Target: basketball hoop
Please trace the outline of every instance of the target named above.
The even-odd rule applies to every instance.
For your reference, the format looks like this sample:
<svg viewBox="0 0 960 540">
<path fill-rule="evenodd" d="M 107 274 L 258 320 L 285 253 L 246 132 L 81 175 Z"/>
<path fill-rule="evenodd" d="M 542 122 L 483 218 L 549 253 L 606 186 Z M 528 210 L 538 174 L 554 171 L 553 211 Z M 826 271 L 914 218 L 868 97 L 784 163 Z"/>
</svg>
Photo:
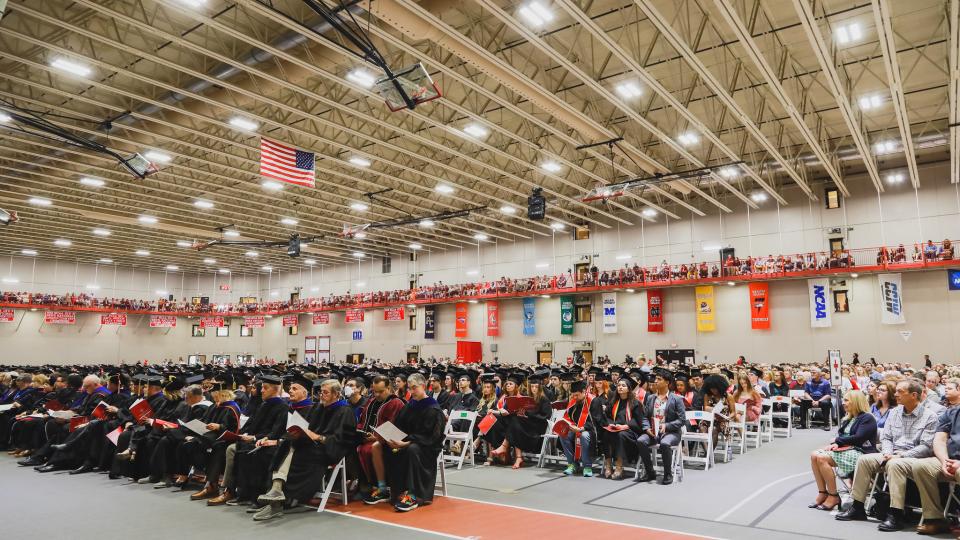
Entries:
<svg viewBox="0 0 960 540">
<path fill-rule="evenodd" d="M 418 63 L 404 68 L 395 73 L 393 78 L 388 77 L 376 81 L 376 87 L 378 92 L 384 99 L 389 109 L 394 112 L 407 108 L 413 109 L 415 106 L 441 97 L 440 89 L 430 76 L 422 64 Z M 407 97 L 412 104 L 408 107 Z M 400 89 L 396 88 L 399 83 Z"/>
</svg>

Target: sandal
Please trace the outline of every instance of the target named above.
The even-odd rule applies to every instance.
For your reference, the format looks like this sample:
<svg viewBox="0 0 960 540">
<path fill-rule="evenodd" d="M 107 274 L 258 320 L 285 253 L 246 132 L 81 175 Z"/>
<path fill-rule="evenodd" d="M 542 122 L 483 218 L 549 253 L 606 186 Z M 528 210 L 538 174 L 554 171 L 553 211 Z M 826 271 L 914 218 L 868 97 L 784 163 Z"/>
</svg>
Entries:
<svg viewBox="0 0 960 540">
<path fill-rule="evenodd" d="M 822 504 L 828 497 L 824 497 L 822 501 L 813 503 L 808 505 L 808 508 L 813 509 L 819 509 L 819 508 Z M 829 493 L 826 491 L 818 491 L 819 494 L 825 495 L 829 496 Z M 821 497 L 817 496 L 818 500 Z"/>
<path fill-rule="evenodd" d="M 832 511 L 842 502 L 838 494 L 839 493 L 827 493 L 827 498 L 823 501 L 826 502 L 829 498 L 833 497 L 837 499 L 837 502 L 829 506 L 822 503 L 815 507 L 819 510 L 828 511 Z"/>
<path fill-rule="evenodd" d="M 520 469 L 523 465 L 523 458 L 521 457 L 522 458 L 517 458 L 512 467 L 514 469 Z"/>
</svg>

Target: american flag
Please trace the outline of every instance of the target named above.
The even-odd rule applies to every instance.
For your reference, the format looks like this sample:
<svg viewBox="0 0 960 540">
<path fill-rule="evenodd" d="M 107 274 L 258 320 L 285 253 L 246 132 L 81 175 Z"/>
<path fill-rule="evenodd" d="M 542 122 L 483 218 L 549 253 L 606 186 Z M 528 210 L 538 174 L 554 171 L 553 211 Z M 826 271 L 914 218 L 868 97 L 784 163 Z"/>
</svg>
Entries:
<svg viewBox="0 0 960 540">
<path fill-rule="evenodd" d="M 265 177 L 306 187 L 315 187 L 315 154 L 311 152 L 306 152 L 262 137 L 261 144 L 260 174 Z"/>
</svg>

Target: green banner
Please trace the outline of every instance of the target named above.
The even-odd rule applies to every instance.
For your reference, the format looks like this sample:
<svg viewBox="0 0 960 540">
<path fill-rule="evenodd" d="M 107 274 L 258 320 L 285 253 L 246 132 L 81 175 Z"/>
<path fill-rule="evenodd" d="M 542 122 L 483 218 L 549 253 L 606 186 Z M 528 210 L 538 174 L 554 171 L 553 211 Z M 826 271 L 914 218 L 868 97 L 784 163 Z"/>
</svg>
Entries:
<svg viewBox="0 0 960 540">
<path fill-rule="evenodd" d="M 573 296 L 560 296 L 561 308 L 561 334 L 566 334 L 568 335 L 573 334 L 574 326 L 574 303 Z"/>
</svg>

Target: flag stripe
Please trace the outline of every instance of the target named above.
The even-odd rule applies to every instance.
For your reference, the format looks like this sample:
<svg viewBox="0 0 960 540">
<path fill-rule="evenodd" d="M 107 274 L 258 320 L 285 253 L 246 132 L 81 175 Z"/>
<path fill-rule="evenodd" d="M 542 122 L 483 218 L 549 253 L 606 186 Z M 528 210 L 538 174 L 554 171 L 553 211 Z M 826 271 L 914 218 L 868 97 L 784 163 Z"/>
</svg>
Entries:
<svg viewBox="0 0 960 540">
<path fill-rule="evenodd" d="M 261 144 L 260 175 L 296 185 L 311 187 L 315 187 L 315 154 L 299 150 L 262 137 Z"/>
</svg>

